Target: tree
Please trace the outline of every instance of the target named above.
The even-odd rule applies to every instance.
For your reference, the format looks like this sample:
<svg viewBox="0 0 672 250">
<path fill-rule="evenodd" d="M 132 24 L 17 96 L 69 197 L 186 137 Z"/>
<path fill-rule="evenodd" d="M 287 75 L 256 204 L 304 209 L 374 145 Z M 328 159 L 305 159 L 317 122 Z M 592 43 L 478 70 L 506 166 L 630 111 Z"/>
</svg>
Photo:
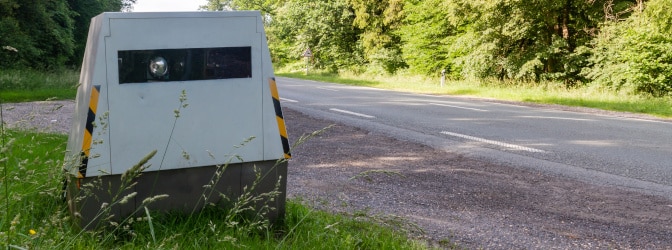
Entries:
<svg viewBox="0 0 672 250">
<path fill-rule="evenodd" d="M 5 50 L 0 51 L 0 67 L 28 67 L 40 69 L 53 69 L 63 67 L 72 54 L 74 46 L 73 32 L 74 22 L 72 18 L 73 14 L 65 1 L 35 0 L 9 0 L 0 2 L 0 45 L 16 48 L 17 52 Z"/>
<path fill-rule="evenodd" d="M 459 22 L 452 22 L 448 17 L 454 15 L 450 13 L 460 8 L 446 1 L 442 0 L 416 0 L 407 2 L 404 8 L 406 15 L 401 26 L 396 32 L 401 39 L 401 43 L 403 58 L 409 66 L 411 71 L 415 73 L 427 75 L 438 75 L 440 71 L 445 69 L 455 77 L 459 77 L 460 69 L 456 68 L 454 61 L 460 55 L 460 47 L 464 42 L 457 39 L 459 33 L 463 33 L 469 26 L 465 24 L 456 24 Z"/>
<path fill-rule="evenodd" d="M 18 51 L 0 50 L 0 64 L 3 68 L 10 67 L 27 67 L 37 69 L 56 69 L 66 66 L 79 66 L 84 50 L 90 19 L 104 11 L 111 11 L 130 10 L 136 0 L 99 0 L 95 1 L 85 0 L 5 0 L 0 2 L 0 45 L 13 47 Z"/>
<path fill-rule="evenodd" d="M 579 73 L 581 68 L 585 66 L 587 56 L 576 49 L 586 44 L 593 38 L 600 24 L 605 18 L 604 5 L 617 6 L 619 13 L 624 6 L 631 7 L 634 1 L 598 0 L 539 0 L 535 1 L 515 0 L 451 0 L 443 3 L 444 6 L 451 6 L 436 14 L 445 14 L 452 27 L 460 30 L 454 34 L 445 34 L 451 37 L 441 41 L 452 48 L 441 50 L 447 53 L 453 70 L 459 70 L 463 77 L 514 79 L 536 81 L 543 79 L 562 80 L 568 85 L 572 85 L 581 80 Z M 413 47 L 407 43 L 406 47 Z"/>
<path fill-rule="evenodd" d="M 200 10 L 214 11 L 233 10 L 259 10 L 262 14 L 267 15 L 273 15 L 277 7 L 276 4 L 283 2 L 282 0 L 208 0 L 206 4 L 199 7 Z"/>
<path fill-rule="evenodd" d="M 315 66 L 336 72 L 341 69 L 359 70 L 363 62 L 361 49 L 356 46 L 360 31 L 352 26 L 354 14 L 345 0 L 337 0 L 333 1 L 327 0 L 314 1 L 304 0 L 287 1 L 277 10 L 277 14 L 273 17 L 267 29 L 270 49 L 275 63 L 283 63 L 298 59 L 304 50 L 311 47 Z"/>
<path fill-rule="evenodd" d="M 652 0 L 643 8 L 635 8 L 641 11 L 624 20 L 614 19 L 606 24 L 599 36 L 592 42 L 592 49 L 593 53 L 589 60 L 591 65 L 583 71 L 584 75 L 593 81 L 593 84 L 611 89 L 620 90 L 632 93 L 645 94 L 656 96 L 664 96 L 672 93 L 672 24 L 668 21 L 672 19 L 672 0 Z"/>
<path fill-rule="evenodd" d="M 404 15 L 403 7 L 405 3 L 401 0 L 350 0 L 349 3 L 354 10 L 355 17 L 352 24 L 357 28 L 362 30 L 359 40 L 359 44 L 363 48 L 365 57 L 369 64 L 383 68 L 387 73 L 394 73 L 397 69 L 407 66 L 402 58 L 401 45 L 401 38 L 395 31 L 400 25 Z"/>
<path fill-rule="evenodd" d="M 87 0 L 68 0 L 68 3 L 73 13 L 74 25 L 73 35 L 74 33 L 75 46 L 73 55 L 69 63 L 77 66 L 81 63 L 86 45 L 89 27 L 91 19 L 92 18 L 104 12 L 127 11 L 132 10 L 133 4 L 135 4 L 136 0 L 99 0 L 95 1 Z"/>
<path fill-rule="evenodd" d="M 206 4 L 199 7 L 199 10 L 212 11 L 217 11 L 232 10 L 232 0 L 208 0 Z"/>
<path fill-rule="evenodd" d="M 560 29 L 562 14 L 562 4 L 552 3 L 552 0 L 528 2 L 524 1 L 498 1 L 476 1 L 471 3 L 470 10 L 480 10 L 477 18 L 467 21 L 473 23 L 474 32 L 481 36 L 467 35 L 476 39 L 477 43 L 473 50 L 459 61 L 464 69 L 464 74 L 479 78 L 492 77 L 518 79 L 537 80 L 544 69 L 548 74 L 555 71 L 558 51 L 565 54 L 569 46 L 568 39 L 563 39 Z M 565 35 L 569 39 L 569 30 L 564 28 Z"/>
</svg>

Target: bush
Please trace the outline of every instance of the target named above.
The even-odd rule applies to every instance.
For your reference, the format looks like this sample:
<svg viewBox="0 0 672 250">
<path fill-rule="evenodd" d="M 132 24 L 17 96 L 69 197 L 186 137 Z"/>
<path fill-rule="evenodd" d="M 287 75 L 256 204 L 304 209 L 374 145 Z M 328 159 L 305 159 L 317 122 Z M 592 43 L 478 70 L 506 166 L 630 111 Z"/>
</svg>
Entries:
<svg viewBox="0 0 672 250">
<path fill-rule="evenodd" d="M 589 60 L 592 65 L 583 71 L 583 75 L 592 80 L 594 84 L 613 89 L 638 94 L 646 94 L 656 96 L 664 96 L 672 94 L 672 30 L 669 21 L 672 17 L 672 0 L 651 0 L 644 11 L 633 15 L 624 21 L 608 23 L 593 43 L 593 53 Z"/>
</svg>

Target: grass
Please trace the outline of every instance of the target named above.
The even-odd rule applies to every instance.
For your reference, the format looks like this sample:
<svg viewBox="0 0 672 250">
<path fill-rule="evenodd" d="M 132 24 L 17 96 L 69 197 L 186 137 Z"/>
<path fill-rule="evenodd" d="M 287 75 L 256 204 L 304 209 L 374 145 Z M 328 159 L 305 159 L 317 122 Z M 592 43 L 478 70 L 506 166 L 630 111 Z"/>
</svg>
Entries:
<svg viewBox="0 0 672 250">
<path fill-rule="evenodd" d="M 214 205 L 191 217 L 182 213 L 168 214 L 155 213 L 148 210 L 122 223 L 91 231 L 84 231 L 74 226 L 61 195 L 63 173 L 61 169 L 67 139 L 65 135 L 39 133 L 31 131 L 2 128 L 0 135 L 0 188 L 0 210 L 3 215 L 0 219 L 0 246 L 4 249 L 169 249 L 229 249 L 236 248 L 259 249 L 426 249 L 426 244 L 408 238 L 405 233 L 380 224 L 380 218 L 363 212 L 356 215 L 334 214 L 311 209 L 300 200 L 291 200 L 287 203 L 285 219 L 271 227 L 260 227 L 250 228 L 243 225 L 258 225 L 245 220 L 227 221 L 227 211 Z"/>
<path fill-rule="evenodd" d="M 64 69 L 60 71 L 50 72 L 31 70 L 0 70 L 0 101 L 5 103 L 35 101 L 43 101 L 49 99 L 55 99 L 59 100 L 70 99 L 74 99 L 76 95 L 76 88 L 79 78 L 79 72 L 71 69 Z"/>
<path fill-rule="evenodd" d="M 447 80 L 444 86 L 440 86 L 440 80 L 436 78 L 398 75 L 394 76 L 382 76 L 356 75 L 345 73 L 338 74 L 330 73 L 313 72 L 306 76 L 304 72 L 281 71 L 276 75 L 287 77 L 345 84 L 349 85 L 370 87 L 417 93 L 441 95 L 457 95 L 513 101 L 547 104 L 556 104 L 569 106 L 586 107 L 607 110 L 647 114 L 665 118 L 672 118 L 672 97 L 657 98 L 628 94 L 591 87 L 565 88 L 561 83 L 547 82 L 539 84 L 535 83 L 488 81 Z"/>
</svg>

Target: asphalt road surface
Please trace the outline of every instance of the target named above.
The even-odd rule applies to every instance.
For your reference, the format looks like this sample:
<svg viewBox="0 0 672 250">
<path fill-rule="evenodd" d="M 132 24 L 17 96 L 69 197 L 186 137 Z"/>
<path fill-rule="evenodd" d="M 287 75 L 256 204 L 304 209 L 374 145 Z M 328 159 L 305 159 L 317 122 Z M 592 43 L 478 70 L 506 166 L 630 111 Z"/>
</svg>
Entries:
<svg viewBox="0 0 672 250">
<path fill-rule="evenodd" d="M 462 154 L 467 156 L 494 161 L 515 167 L 527 168 L 584 181 L 592 184 L 616 186 L 648 194 L 672 198 L 672 122 L 656 118 L 611 112 L 603 112 L 587 109 L 572 109 L 538 105 L 526 105 L 474 98 L 426 95 L 285 78 L 277 78 L 282 105 L 313 116 L 386 134 L 398 139 L 419 142 L 432 147 Z"/>
</svg>

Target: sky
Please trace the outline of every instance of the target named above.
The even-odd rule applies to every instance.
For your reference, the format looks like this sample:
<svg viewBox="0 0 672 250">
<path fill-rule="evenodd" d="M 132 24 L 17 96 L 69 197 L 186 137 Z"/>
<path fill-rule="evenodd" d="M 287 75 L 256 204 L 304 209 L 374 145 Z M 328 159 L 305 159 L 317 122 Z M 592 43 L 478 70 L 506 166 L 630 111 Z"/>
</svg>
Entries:
<svg viewBox="0 0 672 250">
<path fill-rule="evenodd" d="M 206 4 L 207 0 L 137 0 L 133 8 L 133 12 L 150 12 L 173 11 L 197 11 L 199 6 Z"/>
</svg>

